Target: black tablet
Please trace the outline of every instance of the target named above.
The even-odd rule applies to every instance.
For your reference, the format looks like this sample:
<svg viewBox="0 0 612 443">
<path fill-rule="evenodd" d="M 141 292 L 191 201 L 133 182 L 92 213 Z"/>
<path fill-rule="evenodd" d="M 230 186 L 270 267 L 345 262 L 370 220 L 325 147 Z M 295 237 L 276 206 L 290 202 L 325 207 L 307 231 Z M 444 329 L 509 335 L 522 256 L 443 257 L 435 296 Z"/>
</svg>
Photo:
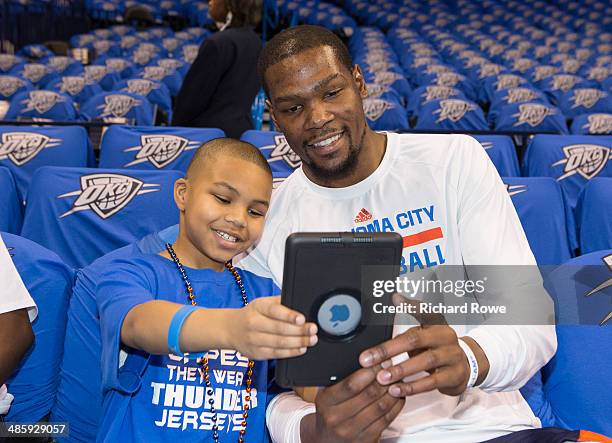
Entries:
<svg viewBox="0 0 612 443">
<path fill-rule="evenodd" d="M 399 273 L 403 242 L 398 233 L 294 233 L 287 238 L 286 243 L 281 302 L 290 308 L 303 313 L 309 322 L 315 322 L 318 326 L 318 343 L 301 356 L 277 361 L 276 381 L 282 387 L 309 386 L 327 386 L 341 380 L 359 368 L 358 356 L 362 351 L 390 339 L 393 327 L 393 315 L 374 312 L 374 303 L 390 304 L 388 300 L 372 296 L 374 280 L 395 280 Z"/>
</svg>

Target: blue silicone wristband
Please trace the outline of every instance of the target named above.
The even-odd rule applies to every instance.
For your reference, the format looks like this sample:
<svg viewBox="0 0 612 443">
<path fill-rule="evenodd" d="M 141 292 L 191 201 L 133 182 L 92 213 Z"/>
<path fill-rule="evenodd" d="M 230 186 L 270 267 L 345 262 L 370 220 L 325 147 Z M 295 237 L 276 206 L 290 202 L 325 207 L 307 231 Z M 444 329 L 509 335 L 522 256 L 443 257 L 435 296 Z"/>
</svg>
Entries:
<svg viewBox="0 0 612 443">
<path fill-rule="evenodd" d="M 173 355 L 183 357 L 185 356 L 180 349 L 179 340 L 182 327 L 187 317 L 195 311 L 202 308 L 197 306 L 188 305 L 179 309 L 172 318 L 168 331 L 168 348 Z M 205 355 L 207 353 L 189 353 L 189 357 L 194 358 L 199 358 Z"/>
</svg>

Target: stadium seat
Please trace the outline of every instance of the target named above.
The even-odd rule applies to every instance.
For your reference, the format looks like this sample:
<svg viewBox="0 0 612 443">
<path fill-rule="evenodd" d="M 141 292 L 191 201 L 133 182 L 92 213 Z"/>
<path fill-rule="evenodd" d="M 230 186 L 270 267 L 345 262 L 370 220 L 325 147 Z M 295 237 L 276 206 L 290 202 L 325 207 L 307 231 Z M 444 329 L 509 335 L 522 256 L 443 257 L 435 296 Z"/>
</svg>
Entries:
<svg viewBox="0 0 612 443">
<path fill-rule="evenodd" d="M 503 180 L 520 219 L 532 251 L 539 265 L 559 265 L 573 257 L 573 250 L 577 248 L 574 220 L 571 212 L 565 205 L 560 187 L 552 178 L 544 177 L 504 177 Z"/>
<path fill-rule="evenodd" d="M 58 73 L 47 65 L 40 63 L 28 63 L 26 64 L 19 64 L 13 67 L 9 73 L 11 75 L 20 77 L 26 79 L 31 82 L 34 86 L 38 87 L 47 83 L 59 77 Z"/>
<path fill-rule="evenodd" d="M 455 88 L 445 86 L 429 85 L 419 87 L 413 90 L 408 101 L 407 110 L 409 118 L 410 117 L 418 115 L 423 104 L 438 99 L 447 99 L 452 98 L 467 99 L 463 92 Z"/>
<path fill-rule="evenodd" d="M 489 129 L 482 110 L 477 104 L 469 100 L 452 98 L 453 99 L 440 99 L 432 100 L 423 104 L 418 114 L 415 129 L 432 130 L 476 130 L 487 131 Z"/>
<path fill-rule="evenodd" d="M 103 89 L 99 84 L 88 79 L 83 76 L 64 76 L 47 85 L 47 89 L 67 94 L 79 105 L 81 105 L 97 94 L 103 93 Z"/>
<path fill-rule="evenodd" d="M 14 95 L 9 108 L 5 116 L 6 120 L 58 121 L 74 121 L 78 120 L 78 112 L 72 99 L 68 94 L 45 90 L 33 90 L 22 92 Z"/>
<path fill-rule="evenodd" d="M 7 381 L 11 394 L 15 397 L 7 415 L 3 418 L 7 421 L 24 422 L 38 422 L 46 418 L 53 405 L 59 380 L 59 371 L 64 341 L 68 304 L 73 282 L 73 271 L 54 253 L 27 239 L 6 233 L 1 233 L 2 239 L 9 250 L 17 270 L 38 308 L 38 315 L 32 324 L 35 339 L 32 347 Z"/>
<path fill-rule="evenodd" d="M 25 200 L 32 175 L 42 166 L 93 167 L 95 162 L 94 153 L 86 131 L 83 127 L 75 126 L 41 127 L 19 126 L 0 126 L 0 166 L 4 166 L 13 172 L 19 193 Z"/>
<path fill-rule="evenodd" d="M 200 146 L 207 141 L 226 136 L 222 130 L 214 128 L 147 127 L 137 127 L 113 125 L 105 132 L 101 142 L 100 168 L 160 169 L 173 169 L 185 172 L 193 155 Z"/>
<path fill-rule="evenodd" d="M 608 177 L 597 177 L 588 182 L 579 196 L 576 211 L 576 218 L 579 229 L 580 245 L 581 253 L 584 254 L 605 249 L 612 249 L 612 201 L 611 197 L 612 189 L 612 178 Z"/>
<path fill-rule="evenodd" d="M 67 314 L 66 337 L 61 365 L 56 401 L 51 412 L 50 422 L 70 422 L 70 434 L 66 437 L 56 439 L 62 443 L 91 442 L 95 440 L 102 411 L 102 399 L 101 366 L 100 362 L 101 348 L 99 317 L 95 296 L 95 289 L 100 272 L 110 260 L 119 257 L 124 257 L 139 253 L 158 253 L 164 250 L 164 244 L 175 240 L 178 230 L 176 225 L 159 232 L 155 232 L 135 242 L 110 252 L 94 261 L 91 265 L 77 271 L 73 292 Z"/>
<path fill-rule="evenodd" d="M 0 231 L 14 234 L 18 234 L 21 229 L 23 214 L 23 201 L 19 193 L 13 176 L 11 172 L 8 168 L 0 166 L 0 187 L 3 191 L 0 195 Z"/>
<path fill-rule="evenodd" d="M 158 81 L 166 85 L 172 96 L 178 95 L 182 82 L 182 76 L 174 69 L 156 65 L 147 65 L 139 72 L 135 76 L 139 78 Z M 156 60 L 155 64 L 160 60 Z"/>
<path fill-rule="evenodd" d="M 612 113 L 612 96 L 608 93 L 599 89 L 593 88 L 576 88 L 560 96 L 559 107 L 567 119 L 570 119 L 582 114 L 591 113 Z"/>
<path fill-rule="evenodd" d="M 26 62 L 23 58 L 10 54 L 0 54 L 0 74 L 7 74 L 14 69 L 18 70 L 23 67 Z"/>
<path fill-rule="evenodd" d="M 593 135 L 601 134 L 604 135 L 612 135 L 612 113 L 598 113 L 596 114 L 583 114 L 578 116 L 573 119 L 570 130 L 572 134 Z"/>
<path fill-rule="evenodd" d="M 301 160 L 293 151 L 288 144 L 284 135 L 280 132 L 268 131 L 248 130 L 243 133 L 240 139 L 253 145 L 258 147 L 267 160 L 272 170 L 275 188 L 291 174 L 297 168 L 301 165 Z"/>
<path fill-rule="evenodd" d="M 494 129 L 500 131 L 519 132 L 534 133 L 541 132 L 559 134 L 568 134 L 567 126 L 563 115 L 557 107 L 537 102 L 531 102 L 507 104 L 499 110 L 494 123 Z"/>
<path fill-rule="evenodd" d="M 113 89 L 117 91 L 123 91 L 143 96 L 147 98 L 151 104 L 159 106 L 157 107 L 166 114 L 166 119 L 169 123 L 172 119 L 172 98 L 170 92 L 165 84 L 154 80 L 144 79 L 130 79 L 126 80 L 120 81 L 114 85 Z"/>
<path fill-rule="evenodd" d="M 126 92 L 106 92 L 93 97 L 84 104 L 81 109 L 81 113 L 84 118 L 91 121 L 98 120 L 109 123 L 117 123 L 147 126 L 153 125 L 155 113 L 154 108 L 148 100 L 143 96 Z"/>
<path fill-rule="evenodd" d="M 612 161 L 609 161 L 612 148 L 612 136 L 581 136 L 573 135 L 567 136 L 538 134 L 531 140 L 524 155 L 522 167 L 522 175 L 532 177 L 553 177 L 561 186 L 566 204 L 574 211 L 578 197 L 584 186 L 594 177 L 612 177 Z"/>
<path fill-rule="evenodd" d="M 402 130 L 409 129 L 409 125 L 406 111 L 403 106 L 399 102 L 392 100 L 387 100 L 380 98 L 368 98 L 363 99 L 363 107 L 368 124 L 372 129 L 377 131 L 388 130 Z"/>
<path fill-rule="evenodd" d="M 484 135 L 475 135 L 474 138 L 479 141 L 486 151 L 501 177 L 520 177 L 520 171 L 516 149 L 512 140 L 509 136 L 497 135 L 486 136 Z"/>
<path fill-rule="evenodd" d="M 29 91 L 33 89 L 33 86 L 28 80 L 20 78 L 16 76 L 6 75 L 0 75 L 0 100 L 10 101 L 15 94 L 26 91 Z"/>
<path fill-rule="evenodd" d="M 92 81 L 97 83 L 106 91 L 112 90 L 115 84 L 120 82 L 121 78 L 118 72 L 113 71 L 109 70 L 106 66 L 102 65 L 90 65 L 84 67 L 84 71 L 83 75 L 87 80 Z"/>
<path fill-rule="evenodd" d="M 47 57 L 42 60 L 41 63 L 44 63 L 50 67 L 60 76 L 73 76 L 81 74 L 83 71 L 83 65 L 78 61 L 70 57 L 64 56 L 50 56 L 52 57 Z"/>
<path fill-rule="evenodd" d="M 612 285 L 612 250 L 605 250 L 584 255 L 573 259 L 558 268 L 547 276 L 544 283 L 555 302 L 557 340 L 558 344 L 557 351 L 550 362 L 542 370 L 543 390 L 555 420 L 555 425 L 568 429 L 586 429 L 606 435 L 612 435 L 612 404 L 608 395 L 612 390 L 612 380 L 609 375 L 609 369 L 612 365 L 612 355 L 609 351 L 612 345 L 612 312 L 610 302 L 610 289 Z"/>
<path fill-rule="evenodd" d="M 47 167 L 42 167 L 34 174 L 27 199 L 22 235 L 54 251 L 70 266 L 83 267 L 104 254 L 136 240 L 151 232 L 178 223 L 178 212 L 173 202 L 174 182 L 184 174 L 177 171 L 156 171 Z"/>
</svg>

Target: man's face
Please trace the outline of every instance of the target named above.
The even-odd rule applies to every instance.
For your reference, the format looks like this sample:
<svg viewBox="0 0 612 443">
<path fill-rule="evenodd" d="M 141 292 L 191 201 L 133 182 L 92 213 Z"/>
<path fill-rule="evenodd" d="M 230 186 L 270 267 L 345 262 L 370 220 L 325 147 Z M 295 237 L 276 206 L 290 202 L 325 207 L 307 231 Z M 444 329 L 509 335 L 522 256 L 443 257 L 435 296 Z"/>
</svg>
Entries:
<svg viewBox="0 0 612 443">
<path fill-rule="evenodd" d="M 361 99 L 367 95 L 362 73 L 357 66 L 351 72 L 338 61 L 330 47 L 323 47 L 307 50 L 269 67 L 265 74 L 270 98 L 269 104 L 275 125 L 284 133 L 290 146 L 301 157 L 306 174 L 325 180 L 347 177 L 354 170 L 361 150 L 366 128 L 365 116 Z"/>
</svg>

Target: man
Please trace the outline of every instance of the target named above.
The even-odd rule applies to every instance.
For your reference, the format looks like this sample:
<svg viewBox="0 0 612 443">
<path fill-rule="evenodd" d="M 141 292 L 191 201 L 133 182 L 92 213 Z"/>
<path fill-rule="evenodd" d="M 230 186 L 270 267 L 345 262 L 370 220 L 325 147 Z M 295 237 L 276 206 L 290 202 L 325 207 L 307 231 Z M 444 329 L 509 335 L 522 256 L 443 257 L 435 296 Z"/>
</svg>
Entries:
<svg viewBox="0 0 612 443">
<path fill-rule="evenodd" d="M 33 342 L 34 337 L 30 323 L 36 318 L 37 312 L 36 306 L 26 289 L 11 259 L 4 243 L 0 236 L 0 277 L 3 287 L 0 293 L 0 417 L 8 412 L 13 399 L 4 383 L 15 369 Z"/>
<path fill-rule="evenodd" d="M 368 95 L 360 68 L 353 65 L 346 47 L 329 31 L 313 26 L 300 26 L 282 32 L 269 42 L 260 56 L 259 70 L 268 98 L 272 117 L 303 164 L 275 193 L 261 242 L 239 265 L 256 273 L 272 275 L 278 285 L 282 281 L 284 245 L 287 235 L 299 231 L 365 231 L 382 227 L 400 233 L 404 238 L 402 273 L 440 264 L 510 264 L 535 265 L 535 261 L 504 186 L 481 146 L 471 137 L 456 135 L 405 135 L 375 133 L 367 126 L 361 100 Z M 362 354 L 360 362 L 364 367 L 334 386 L 320 390 L 313 405 L 288 392 L 279 396 L 268 407 L 268 425 L 274 442 L 369 442 L 390 438 L 401 441 L 436 442 L 440 441 L 473 442 L 495 438 L 517 430 L 539 428 L 539 422 L 517 391 L 555 353 L 556 341 L 553 326 L 485 326 L 473 327 L 440 325 L 408 328 L 396 326 L 394 339 Z M 476 380 L 469 375 L 475 369 Z"/>
</svg>

